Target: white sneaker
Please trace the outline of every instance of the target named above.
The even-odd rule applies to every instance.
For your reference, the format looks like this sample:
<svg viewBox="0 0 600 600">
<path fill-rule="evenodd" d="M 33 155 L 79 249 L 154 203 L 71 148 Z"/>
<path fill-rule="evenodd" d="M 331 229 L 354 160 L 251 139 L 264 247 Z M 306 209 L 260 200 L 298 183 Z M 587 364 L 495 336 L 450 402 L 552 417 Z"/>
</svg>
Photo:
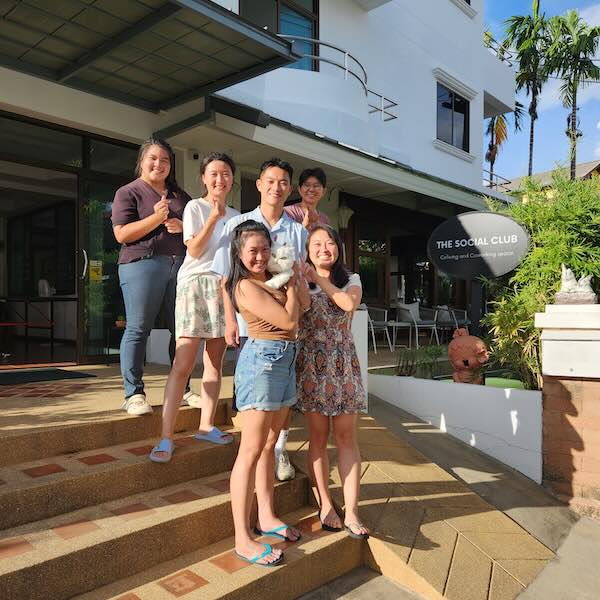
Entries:
<svg viewBox="0 0 600 600">
<path fill-rule="evenodd" d="M 295 468 L 291 465 L 287 451 L 283 450 L 277 457 L 276 453 L 276 470 L 275 474 L 278 481 L 284 481 L 294 479 L 295 475 Z"/>
<path fill-rule="evenodd" d="M 137 416 L 147 414 L 151 414 L 153 411 L 152 406 L 148 403 L 144 394 L 134 394 L 125 400 L 122 407 L 130 415 L 135 415 Z"/>
<path fill-rule="evenodd" d="M 191 390 L 184 394 L 182 402 L 182 405 L 188 405 L 195 408 L 202 408 L 202 397 Z"/>
</svg>

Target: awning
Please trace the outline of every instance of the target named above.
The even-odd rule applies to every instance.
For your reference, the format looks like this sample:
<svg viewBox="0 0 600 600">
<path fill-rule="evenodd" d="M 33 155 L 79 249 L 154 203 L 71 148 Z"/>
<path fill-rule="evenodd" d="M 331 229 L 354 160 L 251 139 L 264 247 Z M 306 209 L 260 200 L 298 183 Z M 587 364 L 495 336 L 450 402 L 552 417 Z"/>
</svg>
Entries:
<svg viewBox="0 0 600 600">
<path fill-rule="evenodd" d="M 231 12 L 207 0 L 103 0 L 97 3 L 90 0 L 55 0 L 48 2 L 33 0 L 4 0 L 0 5 L 0 65 L 12 69 L 153 112 L 168 109 L 243 81 L 300 59 L 292 50 L 291 44 L 264 30 L 258 28 Z"/>
</svg>

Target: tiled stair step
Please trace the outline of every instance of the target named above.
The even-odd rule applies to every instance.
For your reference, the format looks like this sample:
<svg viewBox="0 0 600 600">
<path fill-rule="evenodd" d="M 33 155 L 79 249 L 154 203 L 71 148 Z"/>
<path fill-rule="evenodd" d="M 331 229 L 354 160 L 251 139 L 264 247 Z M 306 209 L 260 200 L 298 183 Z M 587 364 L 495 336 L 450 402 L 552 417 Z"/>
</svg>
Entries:
<svg viewBox="0 0 600 600">
<path fill-rule="evenodd" d="M 61 600 L 96 588 L 214 543 L 233 534 L 229 491 L 230 473 L 226 472 L 83 509 L 3 531 L 0 543 L 0 599 Z M 276 486 L 276 507 L 280 514 L 285 514 L 306 505 L 308 498 L 308 485 L 306 477 L 300 476 L 292 481 Z"/>
<path fill-rule="evenodd" d="M 195 552 L 187 554 L 83 595 L 77 596 L 77 600 L 172 600 L 179 597 L 189 600 L 212 600 L 217 598 L 231 600 L 264 600 L 271 597 L 280 600 L 293 599 L 339 577 L 362 564 L 364 542 L 352 539 L 343 532 L 330 533 L 321 531 L 317 516 L 313 508 L 305 507 L 284 516 L 284 521 L 297 526 L 302 530 L 303 536 L 300 542 L 294 544 L 283 542 L 270 537 L 259 540 L 284 549 L 286 559 L 282 565 L 270 568 L 251 565 L 238 559 L 233 552 L 234 540 L 229 538 Z"/>
<path fill-rule="evenodd" d="M 148 457 L 149 451 L 157 443 L 157 438 L 136 441 L 66 456 L 55 456 L 32 462 L 0 468 L 0 530 L 50 517 L 133 494 L 217 473 L 231 469 L 237 455 L 239 434 L 230 428 L 223 427 L 232 431 L 236 439 L 232 444 L 221 446 L 193 439 L 191 431 L 175 437 L 175 452 L 170 463 L 166 465 L 152 463 Z"/>
<path fill-rule="evenodd" d="M 59 427 L 32 429 L 25 432 L 0 437 L 0 467 L 12 464 L 37 460 L 46 457 L 95 449 L 159 436 L 161 427 L 161 407 L 154 407 L 154 414 L 141 416 L 129 416 L 123 411 L 116 412 L 99 421 Z M 180 409 L 176 424 L 176 431 L 194 430 L 199 425 L 200 410 L 187 406 Z M 228 407 L 229 400 L 221 400 L 218 406 L 215 421 L 218 426 L 227 423 Z"/>
</svg>

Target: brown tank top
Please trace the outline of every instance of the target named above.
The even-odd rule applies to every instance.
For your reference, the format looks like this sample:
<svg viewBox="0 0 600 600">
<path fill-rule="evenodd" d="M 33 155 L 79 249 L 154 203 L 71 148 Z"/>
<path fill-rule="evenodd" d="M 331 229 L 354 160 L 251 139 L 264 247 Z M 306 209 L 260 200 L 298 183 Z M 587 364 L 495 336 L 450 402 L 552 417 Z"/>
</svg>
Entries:
<svg viewBox="0 0 600 600">
<path fill-rule="evenodd" d="M 246 309 L 238 302 L 240 314 L 247 324 L 248 328 L 248 337 L 256 339 L 273 340 L 295 341 L 297 336 L 297 327 L 290 331 L 286 331 L 279 328 L 267 321 L 258 317 Z M 253 280 L 248 280 L 270 294 L 280 305 L 285 306 L 287 299 L 287 295 L 282 290 L 273 290 L 261 282 Z"/>
</svg>

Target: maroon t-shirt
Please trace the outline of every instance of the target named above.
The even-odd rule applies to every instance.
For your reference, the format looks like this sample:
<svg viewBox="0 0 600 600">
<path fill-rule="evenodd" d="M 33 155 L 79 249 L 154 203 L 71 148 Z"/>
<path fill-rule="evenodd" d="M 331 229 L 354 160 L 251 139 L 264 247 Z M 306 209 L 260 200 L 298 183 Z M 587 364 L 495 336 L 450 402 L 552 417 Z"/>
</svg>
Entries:
<svg viewBox="0 0 600 600">
<path fill-rule="evenodd" d="M 123 225 L 143 219 L 155 213 L 153 207 L 161 198 L 160 194 L 150 185 L 139 178 L 118 189 L 115 195 L 112 207 L 112 225 Z M 137 241 L 123 244 L 119 255 L 119 264 L 128 263 L 141 258 L 154 255 L 169 255 L 184 256 L 186 252 L 182 233 L 168 233 L 165 226 L 161 224 L 156 228 Z M 170 201 L 168 218 L 177 218 L 182 220 L 184 207 L 191 198 L 187 193 L 183 192 L 177 197 L 170 192 L 166 198 Z"/>
</svg>

